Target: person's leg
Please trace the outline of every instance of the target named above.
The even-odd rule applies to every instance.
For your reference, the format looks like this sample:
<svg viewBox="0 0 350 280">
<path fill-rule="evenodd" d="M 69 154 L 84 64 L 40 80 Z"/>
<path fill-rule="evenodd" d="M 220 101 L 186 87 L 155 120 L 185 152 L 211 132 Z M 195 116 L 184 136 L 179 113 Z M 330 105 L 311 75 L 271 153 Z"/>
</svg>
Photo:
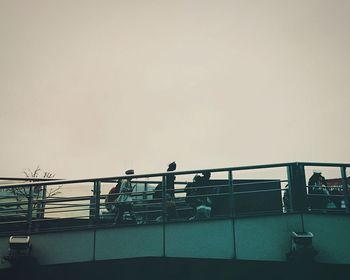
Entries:
<svg viewBox="0 0 350 280">
<path fill-rule="evenodd" d="M 118 204 L 117 206 L 116 204 L 115 211 L 115 215 L 114 224 L 121 223 L 123 221 L 124 207 L 122 204 Z"/>
</svg>

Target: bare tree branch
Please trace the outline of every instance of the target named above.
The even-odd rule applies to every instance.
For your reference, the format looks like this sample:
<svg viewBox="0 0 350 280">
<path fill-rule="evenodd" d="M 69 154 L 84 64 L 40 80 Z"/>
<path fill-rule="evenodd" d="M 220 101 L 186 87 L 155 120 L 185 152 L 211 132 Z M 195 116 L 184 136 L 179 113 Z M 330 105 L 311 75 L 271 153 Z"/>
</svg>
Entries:
<svg viewBox="0 0 350 280">
<path fill-rule="evenodd" d="M 50 188 L 47 193 L 47 186 L 43 185 L 34 187 L 32 191 L 32 197 L 34 201 L 33 205 L 33 209 L 43 208 L 41 211 L 43 211 L 45 206 L 44 203 L 38 201 L 42 199 L 44 200 L 55 196 L 61 193 L 62 185 L 54 187 L 55 188 Z M 50 171 L 42 171 L 39 164 L 34 170 L 27 168 L 23 171 L 24 175 L 28 178 L 54 178 L 56 174 Z M 8 189 L 15 197 L 17 202 L 21 202 L 29 198 L 30 187 L 19 187 L 15 188 Z M 18 205 L 18 208 L 21 210 L 23 205 Z"/>
</svg>

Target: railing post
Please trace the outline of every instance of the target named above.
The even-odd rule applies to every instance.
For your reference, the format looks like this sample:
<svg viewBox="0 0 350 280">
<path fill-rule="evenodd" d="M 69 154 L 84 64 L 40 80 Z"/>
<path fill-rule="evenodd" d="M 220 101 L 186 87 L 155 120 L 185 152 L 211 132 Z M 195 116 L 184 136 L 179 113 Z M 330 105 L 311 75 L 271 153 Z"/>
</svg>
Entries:
<svg viewBox="0 0 350 280">
<path fill-rule="evenodd" d="M 147 209 L 147 207 L 145 203 L 147 201 L 148 195 L 148 183 L 146 182 L 144 186 L 143 198 L 143 202 L 142 203 L 144 204 L 143 209 L 144 212 L 145 210 L 145 214 L 146 213 L 144 218 L 145 218 L 146 221 L 150 220 L 149 219 L 149 215 Z"/>
<path fill-rule="evenodd" d="M 306 183 L 304 166 L 298 163 L 294 163 L 288 166 L 288 178 L 289 194 L 290 208 L 294 211 L 303 212 L 307 210 L 307 198 Z"/>
<path fill-rule="evenodd" d="M 146 201 L 147 200 L 148 192 L 148 183 L 146 182 L 144 186 L 143 200 Z"/>
<path fill-rule="evenodd" d="M 30 186 L 29 191 L 28 197 L 27 198 L 28 202 L 27 211 L 27 229 L 28 233 L 30 233 L 32 228 L 32 219 L 33 201 L 33 186 Z"/>
<path fill-rule="evenodd" d="M 285 196 L 287 199 L 287 205 L 285 205 L 285 201 L 283 198 L 283 201 L 285 208 L 286 212 L 292 212 L 294 211 L 293 204 L 293 198 L 291 185 L 292 177 L 292 169 L 290 165 L 289 165 L 285 168 L 287 168 L 288 188 L 288 190 L 284 192 L 283 197 L 284 198 Z"/>
<path fill-rule="evenodd" d="M 233 218 L 235 215 L 235 207 L 234 196 L 233 181 L 233 177 L 232 170 L 229 170 L 228 173 L 228 177 L 229 195 L 229 199 L 230 213 Z"/>
<path fill-rule="evenodd" d="M 350 211 L 349 206 L 350 208 L 349 202 L 348 185 L 346 173 L 346 167 L 342 166 L 344 167 L 341 167 L 341 173 L 342 179 L 343 191 L 345 204 L 346 208 L 346 212 L 349 213 Z"/>
<path fill-rule="evenodd" d="M 167 183 L 166 181 L 166 177 L 164 174 L 162 177 L 162 211 L 163 209 L 162 213 L 162 217 L 163 223 L 165 222 L 167 217 L 166 212 L 167 208 L 166 210 L 166 187 Z"/>
<path fill-rule="evenodd" d="M 94 181 L 94 187 L 93 194 L 94 200 L 93 198 L 94 205 L 90 205 L 90 208 L 94 209 L 93 214 L 94 212 L 94 220 L 95 224 L 99 219 L 100 213 L 100 196 L 101 182 L 99 181 Z"/>
<path fill-rule="evenodd" d="M 46 205 L 46 197 L 47 189 L 47 185 L 43 185 L 42 188 L 42 193 L 41 200 L 40 204 L 38 201 L 37 205 L 38 209 L 37 210 L 37 215 L 36 215 L 38 219 L 42 219 L 44 218 L 44 214 Z"/>
</svg>

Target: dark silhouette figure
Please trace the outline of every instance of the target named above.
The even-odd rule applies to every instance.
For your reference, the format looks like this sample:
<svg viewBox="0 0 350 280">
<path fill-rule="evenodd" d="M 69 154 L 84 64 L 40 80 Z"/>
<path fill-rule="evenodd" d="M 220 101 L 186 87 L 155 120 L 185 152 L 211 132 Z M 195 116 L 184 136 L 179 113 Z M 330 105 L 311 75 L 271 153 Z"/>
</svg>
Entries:
<svg viewBox="0 0 350 280">
<path fill-rule="evenodd" d="M 113 211 L 114 207 L 114 203 L 118 197 L 120 192 L 121 182 L 121 180 L 118 180 L 117 185 L 111 189 L 110 190 L 107 197 L 106 196 L 105 203 L 105 207 L 109 213 L 110 212 Z"/>
<path fill-rule="evenodd" d="M 312 176 L 310 178 L 308 182 L 309 190 L 309 204 L 311 209 L 322 210 L 327 208 L 327 205 L 329 201 L 329 193 L 327 189 L 327 183 L 325 177 L 321 176 L 321 172 L 314 172 Z"/>
<path fill-rule="evenodd" d="M 167 219 L 172 219 L 177 218 L 176 204 L 175 199 L 175 182 L 176 176 L 173 174 L 167 174 L 165 177 L 165 215 Z M 162 182 L 156 186 L 154 196 L 153 194 L 153 199 L 159 202 L 161 202 L 163 198 Z M 176 162 L 173 162 L 168 165 L 167 172 L 171 172 L 176 170 Z"/>
<path fill-rule="evenodd" d="M 176 177 L 175 175 L 171 174 L 167 174 L 166 177 L 166 198 L 174 199 L 175 197 L 175 193 L 174 184 Z M 167 169 L 167 172 L 175 171 L 176 169 L 176 164 L 177 163 L 174 162 L 170 163 Z"/>
<path fill-rule="evenodd" d="M 175 194 L 174 188 L 174 184 L 176 177 L 175 175 L 171 174 L 167 174 L 165 179 L 166 191 L 165 197 L 168 198 L 173 198 L 175 197 L 174 192 Z M 159 200 L 162 199 L 162 183 L 159 183 L 154 190 L 155 192 L 153 196 L 153 199 Z M 174 171 L 176 170 L 176 164 L 177 163 L 174 162 L 170 163 L 167 169 L 167 172 Z"/>
<path fill-rule="evenodd" d="M 106 209 L 110 212 L 115 214 L 114 223 L 120 223 L 124 222 L 124 214 L 129 214 L 130 220 L 135 221 L 135 217 L 133 211 L 133 201 L 131 195 L 133 188 L 131 184 L 131 178 L 127 178 L 118 180 L 117 185 L 110 190 L 108 195 L 105 200 Z M 128 170 L 124 173 L 127 175 L 131 175 L 134 174 L 134 170 Z"/>
<path fill-rule="evenodd" d="M 341 188 L 335 187 L 334 187 L 329 190 L 330 198 L 330 200 L 333 202 L 336 209 L 341 209 L 342 202 L 343 198 L 344 198 L 343 193 L 341 190 Z"/>
<path fill-rule="evenodd" d="M 185 188 L 186 198 L 186 202 L 192 207 L 194 212 L 194 216 L 189 219 L 207 218 L 211 217 L 210 216 L 212 203 L 210 197 L 209 197 L 212 193 L 212 189 L 210 186 L 210 181 L 211 173 L 207 171 L 202 172 L 202 176 L 198 175 L 195 176 L 192 183 L 188 183 Z"/>
</svg>

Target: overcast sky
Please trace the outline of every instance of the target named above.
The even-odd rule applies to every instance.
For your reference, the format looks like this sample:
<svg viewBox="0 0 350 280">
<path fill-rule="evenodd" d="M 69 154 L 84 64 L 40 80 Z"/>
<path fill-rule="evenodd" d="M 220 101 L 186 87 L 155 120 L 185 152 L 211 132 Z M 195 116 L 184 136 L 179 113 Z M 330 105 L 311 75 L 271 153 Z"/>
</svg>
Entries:
<svg viewBox="0 0 350 280">
<path fill-rule="evenodd" d="M 350 132 L 348 125 L 350 118 L 350 1 L 282 1 L 186 0 L 71 1 L 34 1 L 0 0 L 0 144 L 0 176 L 21 176 L 22 169 L 40 167 L 55 172 L 62 178 L 73 178 L 120 175 L 125 169 L 134 168 L 137 173 L 162 172 L 170 161 L 176 160 L 179 170 L 297 161 L 350 162 Z"/>
</svg>

